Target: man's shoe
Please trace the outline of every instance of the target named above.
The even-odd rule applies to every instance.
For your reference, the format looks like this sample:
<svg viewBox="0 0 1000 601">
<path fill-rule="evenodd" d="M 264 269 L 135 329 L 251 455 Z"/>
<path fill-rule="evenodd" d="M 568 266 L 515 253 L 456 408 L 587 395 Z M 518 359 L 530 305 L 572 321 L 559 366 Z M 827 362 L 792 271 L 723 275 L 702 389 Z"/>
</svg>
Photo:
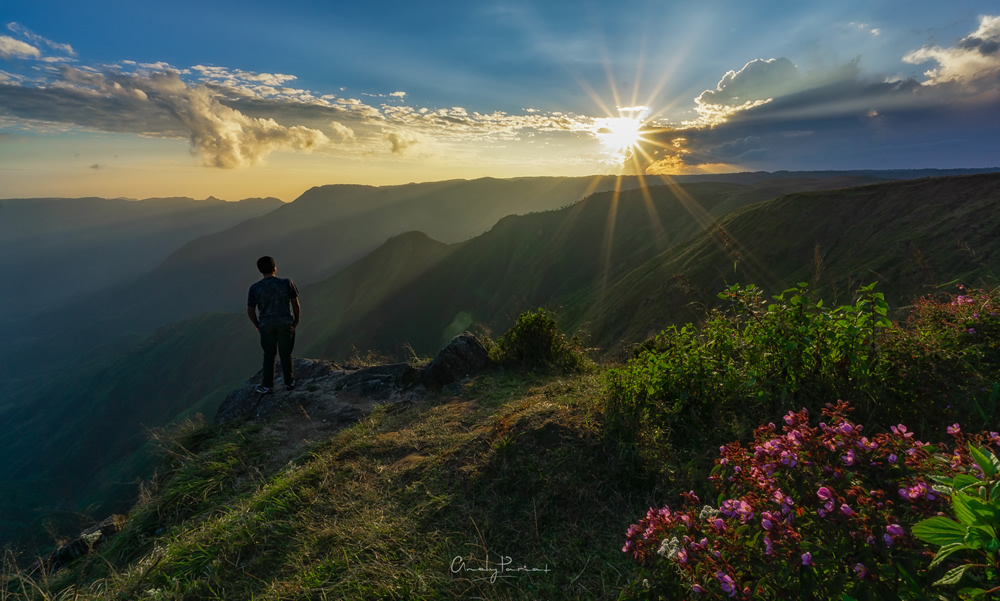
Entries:
<svg viewBox="0 0 1000 601">
<path fill-rule="evenodd" d="M 268 394 L 272 393 L 273 389 L 271 387 L 261 386 L 263 385 L 259 385 L 255 388 L 255 392 L 259 393 L 260 394 Z"/>
<path fill-rule="evenodd" d="M 291 382 L 286 385 L 286 390 L 294 390 L 297 385 L 297 381 L 293 379 Z"/>
</svg>

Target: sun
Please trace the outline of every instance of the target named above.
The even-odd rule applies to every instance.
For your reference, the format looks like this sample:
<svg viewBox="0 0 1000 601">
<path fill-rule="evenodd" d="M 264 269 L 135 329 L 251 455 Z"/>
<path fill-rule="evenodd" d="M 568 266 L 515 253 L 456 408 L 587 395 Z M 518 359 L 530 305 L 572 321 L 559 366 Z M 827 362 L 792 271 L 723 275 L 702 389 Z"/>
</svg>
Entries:
<svg viewBox="0 0 1000 601">
<path fill-rule="evenodd" d="M 635 149 L 642 143 L 645 123 L 642 118 L 641 112 L 635 109 L 619 109 L 620 116 L 596 118 L 593 125 L 592 133 L 602 144 L 606 153 L 610 154 L 614 163 L 622 164 L 633 156 Z"/>
</svg>

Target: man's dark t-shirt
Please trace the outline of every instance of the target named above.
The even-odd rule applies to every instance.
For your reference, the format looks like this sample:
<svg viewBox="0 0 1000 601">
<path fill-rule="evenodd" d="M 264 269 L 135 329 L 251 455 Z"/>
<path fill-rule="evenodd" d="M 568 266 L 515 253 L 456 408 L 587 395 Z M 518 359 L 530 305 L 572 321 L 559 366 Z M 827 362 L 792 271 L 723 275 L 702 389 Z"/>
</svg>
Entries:
<svg viewBox="0 0 1000 601">
<path fill-rule="evenodd" d="M 248 295 L 248 308 L 259 308 L 258 321 L 260 326 L 274 326 L 291 325 L 295 322 L 290 306 L 291 299 L 299 296 L 298 291 L 294 283 L 289 279 L 273 277 L 266 277 L 257 282 L 250 287 Z"/>
</svg>

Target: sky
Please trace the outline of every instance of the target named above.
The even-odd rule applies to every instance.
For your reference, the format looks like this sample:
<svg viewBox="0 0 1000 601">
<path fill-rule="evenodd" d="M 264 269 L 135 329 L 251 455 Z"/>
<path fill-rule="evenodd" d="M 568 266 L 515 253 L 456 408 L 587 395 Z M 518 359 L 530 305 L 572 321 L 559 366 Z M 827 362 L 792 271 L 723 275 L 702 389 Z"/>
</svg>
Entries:
<svg viewBox="0 0 1000 601">
<path fill-rule="evenodd" d="M 586 0 L 381 2 L 243 1 L 0 0 L 0 198 L 58 196 L 240 198 L 274 196 L 289 202 L 312 186 L 340 183 L 386 185 L 460 178 L 636 173 L 651 176 L 742 171 L 1000 167 L 1000 5 L 994 0 L 810 0 L 590 1 Z"/>
</svg>

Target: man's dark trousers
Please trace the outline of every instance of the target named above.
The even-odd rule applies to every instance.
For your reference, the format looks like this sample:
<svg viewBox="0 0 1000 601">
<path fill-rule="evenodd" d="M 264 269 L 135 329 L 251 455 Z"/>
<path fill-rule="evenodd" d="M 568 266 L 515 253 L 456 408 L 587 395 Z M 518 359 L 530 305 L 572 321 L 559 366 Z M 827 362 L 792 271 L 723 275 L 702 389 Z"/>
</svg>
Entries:
<svg viewBox="0 0 1000 601">
<path fill-rule="evenodd" d="M 291 355 L 294 346 L 295 336 L 295 328 L 291 325 L 279 325 L 275 326 L 259 326 L 261 346 L 263 350 L 262 381 L 262 386 L 270 388 L 274 385 L 275 359 L 276 353 L 280 358 L 284 382 L 287 386 L 293 382 L 293 371 Z"/>
</svg>

